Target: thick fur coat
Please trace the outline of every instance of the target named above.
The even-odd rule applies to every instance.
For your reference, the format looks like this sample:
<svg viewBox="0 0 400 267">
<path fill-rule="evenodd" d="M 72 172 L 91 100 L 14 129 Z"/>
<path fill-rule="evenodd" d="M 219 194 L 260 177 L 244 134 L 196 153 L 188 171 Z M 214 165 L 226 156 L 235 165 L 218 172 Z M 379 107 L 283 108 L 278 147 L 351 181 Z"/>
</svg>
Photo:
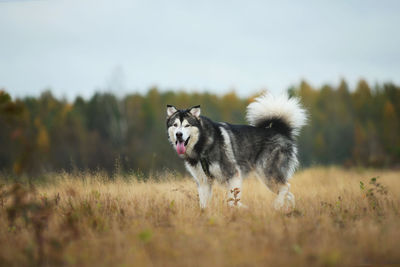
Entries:
<svg viewBox="0 0 400 267">
<path fill-rule="evenodd" d="M 240 199 L 242 178 L 254 171 L 258 178 L 274 192 L 278 194 L 274 207 L 278 209 L 284 208 L 289 209 L 294 207 L 294 196 L 289 191 L 290 186 L 288 182 L 298 165 L 297 155 L 296 138 L 301 128 L 306 122 L 307 118 L 306 113 L 297 98 L 289 98 L 285 95 L 278 97 L 274 97 L 269 94 L 263 94 L 248 106 L 246 115 L 249 125 L 237 125 L 221 122 L 215 122 L 201 114 L 200 105 L 188 109 L 180 110 L 171 105 L 167 105 L 167 124 L 168 138 L 180 157 L 185 161 L 186 167 L 196 181 L 198 188 L 201 208 L 205 208 L 211 196 L 213 182 L 216 180 L 228 186 L 228 204 L 235 206 L 242 206 Z"/>
</svg>

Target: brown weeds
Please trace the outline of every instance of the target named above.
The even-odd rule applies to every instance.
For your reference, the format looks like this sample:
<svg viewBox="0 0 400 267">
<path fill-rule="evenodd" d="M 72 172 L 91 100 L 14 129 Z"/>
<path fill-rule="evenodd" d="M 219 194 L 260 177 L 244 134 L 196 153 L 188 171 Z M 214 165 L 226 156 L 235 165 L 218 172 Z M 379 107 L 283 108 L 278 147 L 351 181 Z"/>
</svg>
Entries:
<svg viewBox="0 0 400 267">
<path fill-rule="evenodd" d="M 31 265 L 50 266 L 60 265 L 99 266 L 133 265 L 140 266 L 325 266 L 343 266 L 394 265 L 400 263 L 399 243 L 400 237 L 400 173 L 392 171 L 345 170 L 334 168 L 321 169 L 315 168 L 296 173 L 291 183 L 297 206 L 289 215 L 274 211 L 272 207 L 274 196 L 254 178 L 245 181 L 242 190 L 241 202 L 247 205 L 248 209 L 229 208 L 226 204 L 226 187 L 214 186 L 213 198 L 208 208 L 204 212 L 199 208 L 195 183 L 189 180 L 175 180 L 168 176 L 166 180 L 142 182 L 132 179 L 120 179 L 117 175 L 111 183 L 100 174 L 79 174 L 78 178 L 64 173 L 57 176 L 55 184 L 32 187 L 19 184 L 8 184 L 0 186 L 0 265 L 11 266 Z M 233 190 L 233 202 L 239 197 Z"/>
</svg>

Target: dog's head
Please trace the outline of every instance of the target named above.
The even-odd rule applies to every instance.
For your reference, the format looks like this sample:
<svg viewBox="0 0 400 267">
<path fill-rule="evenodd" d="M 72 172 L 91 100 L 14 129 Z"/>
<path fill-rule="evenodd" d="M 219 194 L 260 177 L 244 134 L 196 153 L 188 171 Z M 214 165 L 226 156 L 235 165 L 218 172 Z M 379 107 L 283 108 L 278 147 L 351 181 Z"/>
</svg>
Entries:
<svg viewBox="0 0 400 267">
<path fill-rule="evenodd" d="M 175 107 L 171 105 L 167 105 L 167 126 L 168 136 L 169 140 L 173 146 L 180 157 L 184 158 L 192 153 L 194 146 L 197 142 L 199 140 L 199 136 L 201 124 L 200 119 L 200 106 L 195 106 L 191 108 L 184 110 L 180 110 Z"/>
</svg>

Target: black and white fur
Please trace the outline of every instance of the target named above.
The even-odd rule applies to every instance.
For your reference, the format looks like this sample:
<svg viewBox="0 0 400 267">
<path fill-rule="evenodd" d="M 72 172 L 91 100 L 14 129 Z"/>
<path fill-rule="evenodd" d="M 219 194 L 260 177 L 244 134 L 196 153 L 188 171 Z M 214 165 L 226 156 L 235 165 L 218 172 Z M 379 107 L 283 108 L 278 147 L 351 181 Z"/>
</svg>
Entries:
<svg viewBox="0 0 400 267">
<path fill-rule="evenodd" d="M 186 167 L 196 181 L 198 188 L 200 207 L 205 208 L 211 197 L 214 179 L 228 185 L 228 204 L 241 206 L 240 199 L 242 179 L 253 170 L 259 179 L 272 191 L 278 194 L 274 204 L 275 209 L 289 209 L 294 208 L 295 203 L 293 194 L 289 192 L 290 186 L 288 182 L 298 165 L 296 144 L 295 140 L 301 128 L 307 121 L 306 111 L 302 108 L 297 98 L 289 98 L 285 95 L 274 97 L 269 94 L 264 94 L 247 106 L 247 119 L 250 125 L 235 125 L 227 123 L 215 122 L 208 118 L 200 115 L 200 105 L 184 110 L 180 110 L 171 105 L 167 105 L 167 128 L 169 140 L 180 156 L 185 162 Z"/>
</svg>

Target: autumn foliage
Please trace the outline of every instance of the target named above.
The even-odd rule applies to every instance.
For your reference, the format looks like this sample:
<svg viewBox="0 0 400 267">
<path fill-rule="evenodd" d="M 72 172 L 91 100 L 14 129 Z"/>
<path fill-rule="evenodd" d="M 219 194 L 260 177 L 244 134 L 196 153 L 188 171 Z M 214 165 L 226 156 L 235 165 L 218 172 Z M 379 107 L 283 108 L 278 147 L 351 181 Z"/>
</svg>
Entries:
<svg viewBox="0 0 400 267">
<path fill-rule="evenodd" d="M 152 87 L 146 94 L 132 94 L 119 98 L 110 93 L 97 93 L 89 99 L 78 97 L 73 102 L 54 97 L 49 90 L 38 97 L 25 97 L 21 99 L 13 99 L 3 90 L 0 94 L 0 170 L 8 173 L 21 174 L 35 174 L 53 171 L 106 170 L 109 174 L 117 170 L 124 173 L 151 174 L 165 169 L 183 171 L 183 166 L 175 155 L 166 138 L 165 119 L 165 107 L 167 103 L 183 108 L 193 105 L 201 104 L 203 114 L 217 121 L 225 121 L 233 123 L 246 123 L 244 118 L 246 106 L 254 96 L 247 99 L 240 97 L 233 92 L 223 95 L 207 93 L 165 92 Z M 319 165 L 333 165 L 385 167 L 399 167 L 400 157 L 400 87 L 389 83 L 372 87 L 362 80 L 351 90 L 344 80 L 336 87 L 326 85 L 316 89 L 305 82 L 288 90 L 289 94 L 301 97 L 302 102 L 309 112 L 309 125 L 304 128 L 299 138 L 299 152 L 302 166 Z"/>
</svg>

